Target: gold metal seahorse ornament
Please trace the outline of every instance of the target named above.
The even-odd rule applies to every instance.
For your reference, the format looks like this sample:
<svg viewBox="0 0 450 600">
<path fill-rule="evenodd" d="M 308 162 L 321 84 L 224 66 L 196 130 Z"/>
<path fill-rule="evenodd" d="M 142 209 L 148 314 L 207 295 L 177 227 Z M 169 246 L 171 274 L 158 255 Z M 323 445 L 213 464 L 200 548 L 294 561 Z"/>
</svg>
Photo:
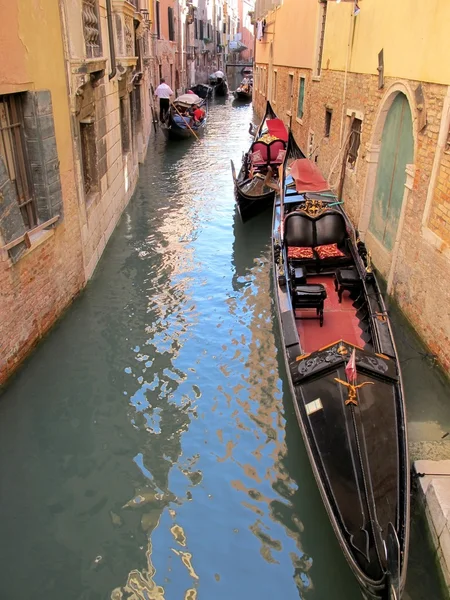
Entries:
<svg viewBox="0 0 450 600">
<path fill-rule="evenodd" d="M 366 385 L 374 385 L 374 382 L 364 382 L 357 385 L 349 383 L 335 377 L 335 381 L 345 386 L 349 389 L 348 396 L 347 400 L 345 401 L 345 405 L 354 404 L 352 405 L 358 406 L 356 390 Z"/>
<path fill-rule="evenodd" d="M 343 385 L 348 388 L 348 397 L 346 401 L 345 400 L 345 405 L 354 404 L 352 405 L 358 406 L 357 398 L 357 394 L 356 390 L 366 385 L 373 385 L 375 382 L 364 382 L 360 384 L 356 384 L 357 379 L 356 358 L 356 349 L 354 348 L 351 355 L 346 367 L 345 366 L 345 371 L 348 381 L 344 381 L 338 378 L 334 378 L 337 382 Z"/>
</svg>

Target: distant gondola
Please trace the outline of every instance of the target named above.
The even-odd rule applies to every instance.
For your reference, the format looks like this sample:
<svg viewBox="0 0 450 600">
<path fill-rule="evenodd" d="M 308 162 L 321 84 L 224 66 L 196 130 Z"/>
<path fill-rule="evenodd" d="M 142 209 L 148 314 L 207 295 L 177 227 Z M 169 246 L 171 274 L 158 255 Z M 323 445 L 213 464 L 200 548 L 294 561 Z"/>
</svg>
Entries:
<svg viewBox="0 0 450 600">
<path fill-rule="evenodd" d="M 240 100 L 246 102 L 252 101 L 252 93 L 253 87 L 251 82 L 246 83 L 242 82 L 238 88 L 233 92 L 233 94 L 236 100 Z"/>
<path fill-rule="evenodd" d="M 184 94 L 174 100 L 173 104 L 167 114 L 165 122 L 161 124 L 161 128 L 165 136 L 170 140 L 176 141 L 195 137 L 194 132 L 198 137 L 204 132 L 207 119 L 206 115 L 200 123 L 194 124 L 187 112 L 194 104 L 206 110 L 206 102 L 195 94 Z M 186 110 L 186 114 L 182 113 Z"/>
<path fill-rule="evenodd" d="M 213 92 L 213 87 L 209 85 L 205 84 L 197 84 L 191 88 L 192 93 L 193 92 L 201 98 L 205 99 L 211 97 Z"/>
<path fill-rule="evenodd" d="M 276 183 L 278 179 L 278 169 L 284 158 L 287 139 L 287 131 L 282 121 L 278 119 L 269 102 L 267 101 L 266 112 L 254 135 L 253 141 L 248 152 L 243 156 L 242 165 L 237 178 L 233 162 L 231 162 L 235 189 L 236 200 L 242 220 L 246 220 L 262 211 L 272 204 L 275 196 L 275 189 L 267 185 L 270 178 Z"/>
<path fill-rule="evenodd" d="M 273 265 L 275 297 L 289 382 L 299 425 L 315 477 L 331 522 L 343 552 L 367 600 L 400 600 L 406 579 L 409 538 L 409 468 L 405 407 L 400 367 L 387 311 L 367 252 L 338 200 L 329 190 L 316 165 L 305 159 L 290 135 L 280 190 L 274 206 L 273 229 Z"/>
<path fill-rule="evenodd" d="M 214 89 L 214 92 L 216 96 L 227 96 L 228 94 L 228 85 L 225 79 L 222 79 L 218 78 L 217 82 Z"/>
</svg>

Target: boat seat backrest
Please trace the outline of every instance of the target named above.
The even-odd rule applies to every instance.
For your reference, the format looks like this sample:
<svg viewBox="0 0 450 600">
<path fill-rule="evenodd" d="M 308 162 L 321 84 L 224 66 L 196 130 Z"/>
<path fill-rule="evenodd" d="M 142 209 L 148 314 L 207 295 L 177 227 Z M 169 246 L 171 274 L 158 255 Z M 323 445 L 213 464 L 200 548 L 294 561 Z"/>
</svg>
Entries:
<svg viewBox="0 0 450 600">
<path fill-rule="evenodd" d="M 252 157 L 252 162 L 257 163 L 267 163 L 269 157 L 268 150 L 268 146 L 262 142 L 254 142 L 251 149 Z M 253 160 L 253 155 L 257 156 L 257 158 Z M 260 159 L 257 153 L 259 152 L 260 154 Z"/>
<path fill-rule="evenodd" d="M 300 213 L 293 212 L 287 215 L 285 221 L 285 239 L 288 246 L 301 247 L 313 247 L 332 244 L 342 245 L 346 236 L 346 228 L 345 221 L 342 215 L 338 213 L 330 213 L 321 215 L 315 219 Z"/>
<path fill-rule="evenodd" d="M 301 214 L 291 213 L 285 218 L 285 239 L 288 246 L 301 247 L 314 247 L 314 228 L 313 221 L 307 217 Z"/>
<path fill-rule="evenodd" d="M 269 146 L 269 162 L 272 164 L 282 164 L 284 159 L 285 149 L 285 143 L 281 140 L 277 140 L 272 142 Z M 281 155 L 280 153 L 281 150 Z"/>
<path fill-rule="evenodd" d="M 324 214 L 315 221 L 316 237 L 316 245 L 318 246 L 332 244 L 336 243 L 338 246 L 342 245 L 346 236 L 346 228 L 345 221 L 341 214 L 337 213 L 333 213 L 331 214 Z"/>
</svg>

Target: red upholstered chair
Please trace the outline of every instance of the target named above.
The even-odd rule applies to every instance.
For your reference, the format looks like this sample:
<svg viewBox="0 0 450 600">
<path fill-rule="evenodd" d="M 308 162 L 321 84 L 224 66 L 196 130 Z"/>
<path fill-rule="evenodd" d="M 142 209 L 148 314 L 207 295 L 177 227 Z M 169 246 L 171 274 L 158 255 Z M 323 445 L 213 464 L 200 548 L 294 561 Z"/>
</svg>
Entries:
<svg viewBox="0 0 450 600">
<path fill-rule="evenodd" d="M 251 153 L 251 161 L 254 166 L 259 166 L 266 165 L 268 161 L 268 146 L 262 142 L 254 142 L 252 146 Z"/>
<path fill-rule="evenodd" d="M 272 142 L 269 146 L 270 158 L 270 164 L 274 165 L 278 165 L 282 164 L 284 159 L 285 153 L 285 144 L 282 140 L 277 140 Z"/>
</svg>

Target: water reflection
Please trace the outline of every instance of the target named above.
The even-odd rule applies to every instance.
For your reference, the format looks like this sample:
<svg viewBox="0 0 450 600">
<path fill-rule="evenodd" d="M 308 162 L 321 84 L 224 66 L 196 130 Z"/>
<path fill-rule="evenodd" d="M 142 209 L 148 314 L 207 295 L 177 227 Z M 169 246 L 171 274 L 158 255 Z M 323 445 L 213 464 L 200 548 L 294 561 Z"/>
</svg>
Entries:
<svg viewBox="0 0 450 600">
<path fill-rule="evenodd" d="M 227 97 L 211 106 L 207 134 L 201 142 L 167 144 L 161 137 L 150 149 L 135 195 L 112 238 L 91 283 L 8 388 L 0 404 L 0 538 L 9 542 L 0 546 L 0 598 L 16 600 L 38 596 L 50 600 L 100 600 L 169 600 L 274 598 L 319 600 L 360 598 L 359 591 L 342 556 L 324 510 L 304 450 L 284 375 L 270 291 L 270 212 L 243 226 L 235 212 L 229 158 L 237 162 L 249 144 L 248 123 L 252 116 L 251 107 L 235 109 Z"/>
</svg>

